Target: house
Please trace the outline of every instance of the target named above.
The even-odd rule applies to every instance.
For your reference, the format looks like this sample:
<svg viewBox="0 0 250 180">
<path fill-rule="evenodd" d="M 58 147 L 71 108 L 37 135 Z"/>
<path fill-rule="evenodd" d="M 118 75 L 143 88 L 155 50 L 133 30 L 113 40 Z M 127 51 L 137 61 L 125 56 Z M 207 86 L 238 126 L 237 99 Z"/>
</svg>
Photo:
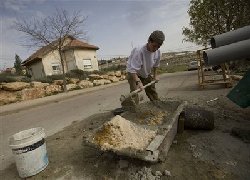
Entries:
<svg viewBox="0 0 250 180">
<path fill-rule="evenodd" d="M 70 36 L 68 36 L 65 41 L 63 48 L 63 54 L 64 66 L 65 72 L 69 72 L 70 70 L 79 69 L 85 71 L 90 71 L 99 70 L 98 66 L 98 62 L 96 56 L 96 51 L 100 48 L 82 41 L 76 39 Z M 22 62 L 22 65 L 26 67 L 28 72 L 32 77 L 32 79 L 38 79 L 47 76 L 58 74 L 62 74 L 62 68 L 59 54 L 59 50 L 53 50 L 50 45 L 47 45 L 38 50 L 33 54 L 29 58 Z M 53 43 L 57 43 L 59 40 L 52 42 Z"/>
</svg>

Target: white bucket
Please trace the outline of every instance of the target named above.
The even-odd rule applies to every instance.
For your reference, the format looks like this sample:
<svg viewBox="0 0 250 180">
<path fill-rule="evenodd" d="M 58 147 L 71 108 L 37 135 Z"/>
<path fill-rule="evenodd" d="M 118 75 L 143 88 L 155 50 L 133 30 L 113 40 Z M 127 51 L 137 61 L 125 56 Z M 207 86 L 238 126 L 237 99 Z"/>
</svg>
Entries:
<svg viewBox="0 0 250 180">
<path fill-rule="evenodd" d="M 15 134 L 9 138 L 9 145 L 12 149 L 13 155 L 15 156 L 16 166 L 20 177 L 23 178 L 35 175 L 44 169 L 45 169 L 48 164 L 48 158 L 46 148 L 45 137 L 45 133 L 43 128 L 39 127 L 37 128 L 33 128 L 19 132 Z"/>
</svg>

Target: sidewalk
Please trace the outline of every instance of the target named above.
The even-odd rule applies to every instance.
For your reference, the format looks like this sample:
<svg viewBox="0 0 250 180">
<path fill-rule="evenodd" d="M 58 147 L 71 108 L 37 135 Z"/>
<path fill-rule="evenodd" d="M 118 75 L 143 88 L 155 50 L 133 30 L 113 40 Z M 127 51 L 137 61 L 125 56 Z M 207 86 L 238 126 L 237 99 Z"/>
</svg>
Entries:
<svg viewBox="0 0 250 180">
<path fill-rule="evenodd" d="M 6 115 L 10 113 L 16 112 L 33 107 L 34 107 L 45 104 L 58 101 L 67 99 L 81 94 L 92 92 L 92 91 L 104 89 L 109 87 L 118 85 L 123 83 L 127 83 L 127 81 L 125 79 L 124 81 L 120 81 L 116 83 L 112 83 L 107 85 L 95 86 L 95 87 L 77 90 L 69 91 L 65 93 L 61 93 L 54 95 L 36 99 L 24 101 L 19 102 L 0 106 L 0 116 L 2 115 Z"/>
</svg>

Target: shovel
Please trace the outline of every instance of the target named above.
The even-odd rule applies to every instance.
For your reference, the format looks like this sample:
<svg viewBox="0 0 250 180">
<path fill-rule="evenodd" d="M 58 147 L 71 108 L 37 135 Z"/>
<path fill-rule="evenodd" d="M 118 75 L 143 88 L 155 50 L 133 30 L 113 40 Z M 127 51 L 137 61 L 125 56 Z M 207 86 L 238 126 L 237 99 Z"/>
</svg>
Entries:
<svg viewBox="0 0 250 180">
<path fill-rule="evenodd" d="M 121 104 L 123 102 L 128 98 L 142 91 L 141 89 L 136 89 L 136 90 L 131 92 L 131 93 L 125 95 L 121 95 L 120 100 Z M 143 90 L 144 89 L 149 86 L 156 83 L 156 81 L 151 81 L 151 82 L 143 86 Z"/>
</svg>

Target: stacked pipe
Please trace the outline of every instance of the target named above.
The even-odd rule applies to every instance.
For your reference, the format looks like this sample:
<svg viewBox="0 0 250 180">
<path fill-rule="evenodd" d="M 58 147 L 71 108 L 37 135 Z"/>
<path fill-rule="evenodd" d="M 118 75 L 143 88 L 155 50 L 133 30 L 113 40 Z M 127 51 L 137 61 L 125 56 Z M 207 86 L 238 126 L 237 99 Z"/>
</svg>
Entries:
<svg viewBox="0 0 250 180">
<path fill-rule="evenodd" d="M 229 61 L 245 59 L 250 57 L 250 26 L 246 26 L 233 31 L 232 31 L 217 35 L 211 38 L 211 43 L 212 49 L 207 50 L 203 52 L 203 58 L 205 62 L 205 64 L 210 65 L 218 65 Z"/>
</svg>

